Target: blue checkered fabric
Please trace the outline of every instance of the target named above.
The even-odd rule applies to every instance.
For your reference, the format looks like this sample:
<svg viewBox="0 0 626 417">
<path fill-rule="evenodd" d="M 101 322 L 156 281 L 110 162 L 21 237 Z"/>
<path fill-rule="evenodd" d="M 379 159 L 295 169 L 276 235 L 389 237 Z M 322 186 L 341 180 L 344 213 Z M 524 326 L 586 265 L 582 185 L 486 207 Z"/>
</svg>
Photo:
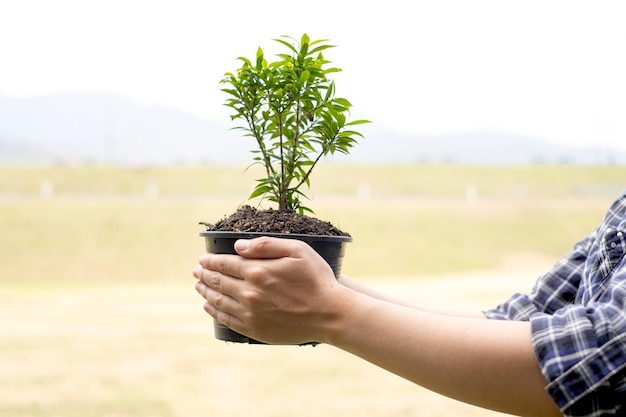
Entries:
<svg viewBox="0 0 626 417">
<path fill-rule="evenodd" d="M 495 309 L 484 312 L 489 319 L 531 321 L 533 347 L 543 374 L 547 381 L 546 388 L 565 416 L 626 416 L 626 317 L 626 197 L 625 193 L 611 205 L 600 225 L 587 237 L 574 245 L 573 250 L 544 275 L 539 278 L 535 286 L 529 294 L 515 294 Z"/>
</svg>

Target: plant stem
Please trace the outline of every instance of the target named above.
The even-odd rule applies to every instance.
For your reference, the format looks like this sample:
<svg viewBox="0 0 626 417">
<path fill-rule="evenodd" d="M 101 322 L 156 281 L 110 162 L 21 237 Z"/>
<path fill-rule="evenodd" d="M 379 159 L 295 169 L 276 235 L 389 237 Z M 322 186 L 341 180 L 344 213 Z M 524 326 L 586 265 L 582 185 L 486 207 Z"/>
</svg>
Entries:
<svg viewBox="0 0 626 417">
<path fill-rule="evenodd" d="M 313 169 L 319 161 L 323 155 L 325 153 L 321 152 L 320 152 L 316 158 L 313 163 L 309 168 L 306 173 L 302 178 L 301 180 L 294 189 L 298 189 L 306 182 L 310 175 Z"/>
<path fill-rule="evenodd" d="M 280 157 L 280 162 L 281 174 L 279 190 L 278 189 L 279 194 L 278 198 L 279 202 L 279 210 L 283 210 L 287 209 L 288 204 L 287 191 L 288 184 L 285 184 L 285 167 L 284 144 L 283 119 L 283 113 L 279 111 L 278 116 L 279 135 Z"/>
<path fill-rule="evenodd" d="M 247 119 L 249 129 L 253 134 L 256 140 L 260 150 L 263 158 L 267 176 L 269 177 L 275 173 L 274 169 L 271 163 L 270 159 L 263 141 L 263 135 L 257 131 L 255 127 L 255 123 L 254 112 L 251 112 L 251 115 Z"/>
</svg>

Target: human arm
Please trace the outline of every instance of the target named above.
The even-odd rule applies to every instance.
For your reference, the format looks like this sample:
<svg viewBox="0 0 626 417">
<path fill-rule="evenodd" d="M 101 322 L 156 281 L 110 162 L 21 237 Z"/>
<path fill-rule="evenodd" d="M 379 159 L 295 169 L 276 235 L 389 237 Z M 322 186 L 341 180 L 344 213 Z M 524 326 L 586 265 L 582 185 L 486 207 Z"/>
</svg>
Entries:
<svg viewBox="0 0 626 417">
<path fill-rule="evenodd" d="M 357 299 L 347 302 L 342 315 L 345 319 L 329 332 L 326 342 L 351 353 L 435 392 L 478 406 L 518 415 L 560 415 L 559 411 L 544 390 L 546 383 L 537 364 L 531 345 L 530 326 L 525 322 L 497 321 L 441 315 L 373 300 L 357 295 Z M 363 320 L 364 317 L 375 317 L 375 320 Z"/>
<path fill-rule="evenodd" d="M 515 294 L 495 309 L 485 311 L 487 318 L 530 322 L 533 346 L 538 363 L 547 382 L 546 390 L 566 416 L 609 416 L 622 415 L 624 406 L 623 395 L 626 390 L 626 312 L 624 305 L 626 294 L 626 196 L 621 196 L 608 210 L 601 224 L 586 237 L 575 244 L 571 252 L 562 258 L 545 274 L 538 279 L 534 288 L 529 294 Z"/>
<path fill-rule="evenodd" d="M 339 283 L 355 291 L 383 301 L 427 312 L 456 317 L 479 318 L 486 318 L 484 313 L 478 311 L 453 309 L 440 307 L 431 305 L 425 305 L 414 301 L 384 293 L 361 283 L 347 276 L 342 274 L 338 280 Z"/>
<path fill-rule="evenodd" d="M 327 264 L 306 244 L 291 240 L 261 238 L 245 242 L 239 241 L 235 247 L 241 256 L 204 254 L 193 274 L 199 279 L 197 290 L 206 300 L 205 309 L 210 315 L 234 330 L 268 343 L 299 343 L 313 340 L 331 344 L 425 387 L 456 399 L 491 409 L 522 415 L 561 415 L 544 388 L 545 384 L 532 349 L 529 323 L 488 320 L 448 316 L 411 308 L 375 298 L 338 284 Z"/>
</svg>

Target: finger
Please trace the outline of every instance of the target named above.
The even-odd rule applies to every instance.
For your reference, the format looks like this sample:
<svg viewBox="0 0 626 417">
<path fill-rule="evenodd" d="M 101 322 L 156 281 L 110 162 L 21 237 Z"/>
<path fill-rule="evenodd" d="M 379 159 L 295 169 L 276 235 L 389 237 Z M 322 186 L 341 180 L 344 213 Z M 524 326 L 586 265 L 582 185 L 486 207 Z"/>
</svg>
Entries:
<svg viewBox="0 0 626 417">
<path fill-rule="evenodd" d="M 202 272 L 203 267 L 200 265 L 196 265 L 198 266 L 195 266 L 192 272 L 193 276 L 197 279 L 200 279 Z"/>
<path fill-rule="evenodd" d="M 238 285 L 241 281 L 240 279 L 234 278 L 216 271 L 210 270 L 198 265 L 193 272 L 194 276 L 203 284 L 207 287 L 220 294 L 226 295 L 235 299 L 239 289 Z"/>
<path fill-rule="evenodd" d="M 235 249 L 237 253 L 243 257 L 261 259 L 271 259 L 294 256 L 302 251 L 302 245 L 306 245 L 305 243 L 294 239 L 283 239 L 265 236 L 249 240 L 239 240 L 235 242 Z"/>
<path fill-rule="evenodd" d="M 200 257 L 199 262 L 200 264 L 205 270 L 202 275 L 203 277 L 207 277 L 207 274 L 206 270 L 216 272 L 236 278 L 241 279 L 243 278 L 243 267 L 242 258 L 236 255 L 216 254 L 207 253 Z M 206 283 L 210 285 L 207 281 Z"/>
<path fill-rule="evenodd" d="M 215 311 L 233 311 L 233 304 L 237 304 L 235 300 L 225 295 L 214 290 L 199 280 L 195 285 L 196 290 L 207 302 Z"/>
<path fill-rule="evenodd" d="M 242 321 L 236 316 L 237 306 L 237 301 L 212 289 L 201 281 L 198 281 L 195 286 L 196 290 L 206 301 L 203 307 L 206 312 L 215 319 L 228 327 L 234 326 L 241 327 Z"/>
</svg>

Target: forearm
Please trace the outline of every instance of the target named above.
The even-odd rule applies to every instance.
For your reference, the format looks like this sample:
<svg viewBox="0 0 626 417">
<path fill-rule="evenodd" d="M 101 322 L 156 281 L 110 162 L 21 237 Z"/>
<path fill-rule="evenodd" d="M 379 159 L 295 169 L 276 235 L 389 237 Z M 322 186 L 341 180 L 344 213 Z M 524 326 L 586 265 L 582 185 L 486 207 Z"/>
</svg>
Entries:
<svg viewBox="0 0 626 417">
<path fill-rule="evenodd" d="M 545 383 L 532 350 L 529 323 L 452 317 L 430 313 L 378 300 L 346 289 L 342 295 L 342 303 L 334 319 L 327 322 L 324 331 L 327 342 L 431 390 L 456 399 L 483 407 L 519 415 L 561 415 L 544 389 Z"/>
<path fill-rule="evenodd" d="M 479 318 L 486 318 L 482 312 L 478 311 L 456 310 L 429 305 L 423 305 L 405 298 L 397 297 L 383 293 L 367 286 L 344 275 L 340 275 L 339 281 L 341 284 L 353 290 L 377 299 L 399 305 L 427 312 L 438 314 L 458 317 Z"/>
<path fill-rule="evenodd" d="M 493 409 L 521 415 L 560 415 L 552 400 L 544 390 L 546 383 L 541 373 L 531 345 L 531 330 L 528 322 L 497 321 L 435 314 L 377 299 L 339 284 L 327 263 L 312 250 L 306 243 L 265 237 L 236 243 L 235 248 L 240 256 L 207 254 L 200 259 L 201 266 L 193 271 L 199 281 L 196 288 L 206 301 L 205 310 L 212 316 L 234 330 L 269 343 L 292 344 L 313 340 L 334 345 L 429 389 L 462 401 Z"/>
</svg>

